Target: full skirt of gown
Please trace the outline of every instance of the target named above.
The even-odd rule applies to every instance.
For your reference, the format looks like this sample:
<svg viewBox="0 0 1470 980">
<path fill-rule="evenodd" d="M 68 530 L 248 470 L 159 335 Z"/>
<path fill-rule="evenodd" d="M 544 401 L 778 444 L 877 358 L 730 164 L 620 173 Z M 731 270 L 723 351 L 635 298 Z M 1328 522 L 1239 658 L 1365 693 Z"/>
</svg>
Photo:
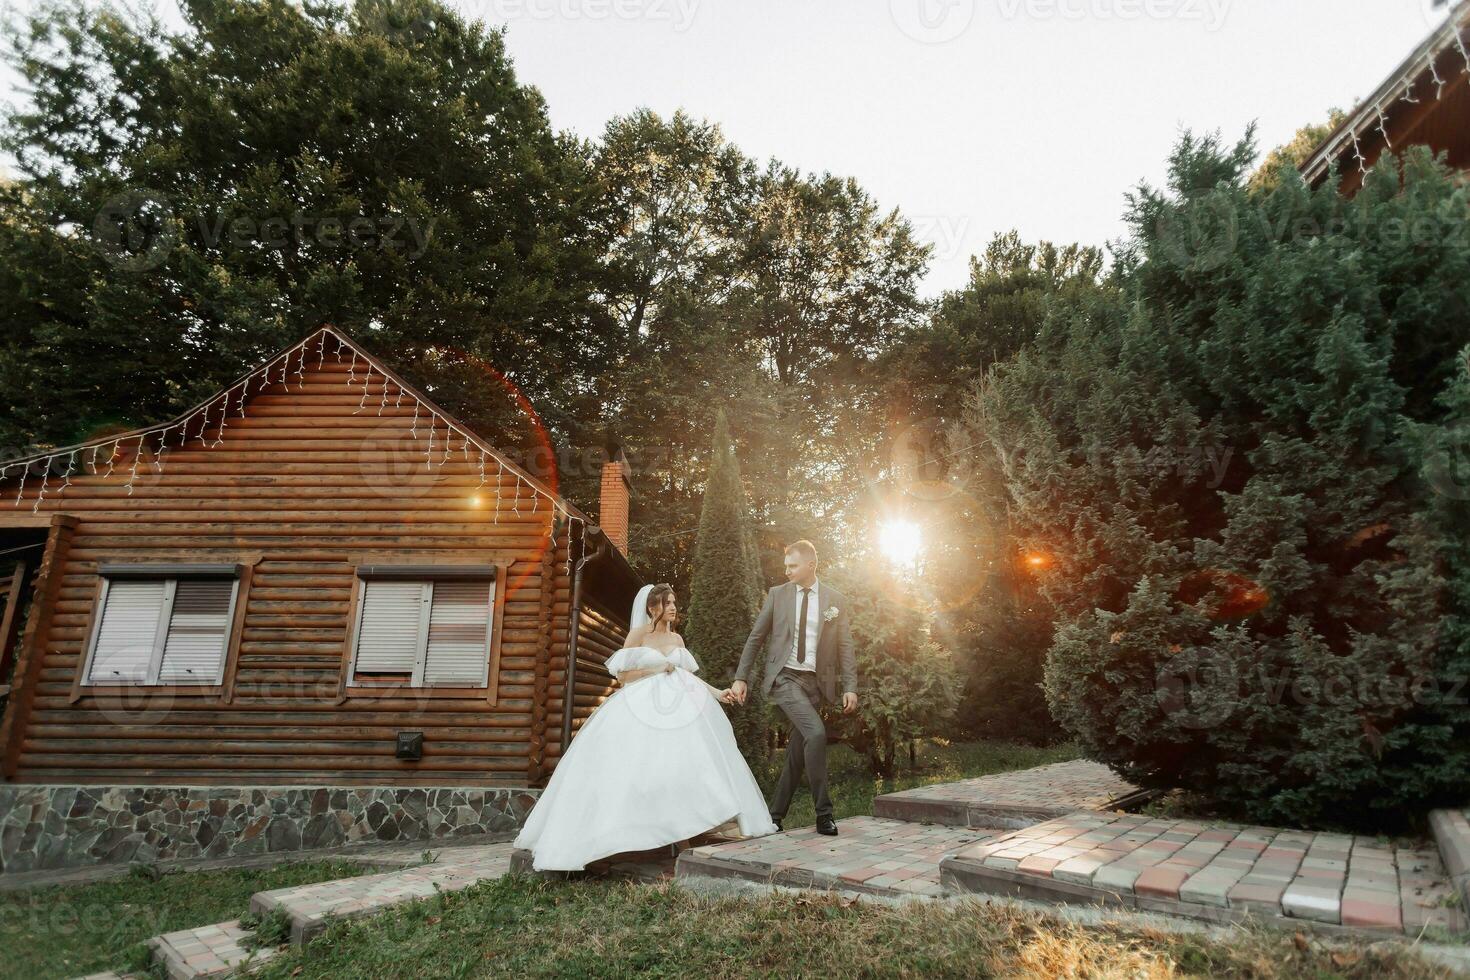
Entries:
<svg viewBox="0 0 1470 980">
<path fill-rule="evenodd" d="M 651 850 L 693 837 L 736 819 L 744 836 L 760 836 L 776 832 L 760 788 L 739 751 L 731 725 L 720 702 L 694 674 L 699 668 L 689 651 L 680 647 L 666 655 L 648 646 L 621 650 L 607 661 L 610 674 L 636 669 L 659 669 L 671 660 L 678 669 L 638 680 L 616 691 L 587 719 L 559 762 L 514 845 L 532 851 L 535 870 L 581 870 L 589 863 L 614 854 Z"/>
</svg>

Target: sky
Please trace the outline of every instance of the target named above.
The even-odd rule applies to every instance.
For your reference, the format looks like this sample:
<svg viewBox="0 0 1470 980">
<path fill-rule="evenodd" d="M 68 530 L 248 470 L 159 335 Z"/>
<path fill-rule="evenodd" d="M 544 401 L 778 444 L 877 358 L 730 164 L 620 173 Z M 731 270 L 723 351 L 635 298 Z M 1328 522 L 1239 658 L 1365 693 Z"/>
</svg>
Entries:
<svg viewBox="0 0 1470 980">
<path fill-rule="evenodd" d="M 448 0 L 467 16 L 505 27 L 519 77 L 544 93 L 554 126 L 595 139 L 611 119 L 644 106 L 666 116 L 680 109 L 715 123 L 751 157 L 854 178 L 886 209 L 897 207 L 935 251 L 921 291 L 931 296 L 966 283 L 969 259 L 997 233 L 1015 228 L 1024 239 L 1103 246 L 1123 234 L 1124 194 L 1141 181 L 1161 182 L 1168 153 L 1183 129 L 1238 137 L 1254 120 L 1263 152 L 1290 139 L 1298 128 L 1371 93 L 1444 16 L 1427 0 Z M 157 0 L 157 11 L 169 23 L 173 0 Z"/>
<path fill-rule="evenodd" d="M 1238 137 L 1254 120 L 1263 151 L 1289 140 L 1298 128 L 1370 94 L 1444 16 L 1426 0 L 460 0 L 464 12 L 506 25 L 519 76 L 545 94 L 554 125 L 591 137 L 611 118 L 644 106 L 666 115 L 680 109 L 720 124 L 728 138 L 754 157 L 855 178 L 884 208 L 897 207 L 935 249 L 923 290 L 928 296 L 966 283 L 969 259 L 997 233 L 1016 228 L 1024 239 L 1104 245 L 1123 234 L 1124 195 L 1140 181 L 1161 182 L 1169 152 L 1184 128 Z"/>
</svg>

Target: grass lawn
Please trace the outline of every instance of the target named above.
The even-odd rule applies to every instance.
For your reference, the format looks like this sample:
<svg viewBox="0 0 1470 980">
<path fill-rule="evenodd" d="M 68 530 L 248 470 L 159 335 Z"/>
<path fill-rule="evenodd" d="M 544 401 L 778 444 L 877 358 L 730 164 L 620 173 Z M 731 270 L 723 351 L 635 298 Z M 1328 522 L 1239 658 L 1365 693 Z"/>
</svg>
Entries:
<svg viewBox="0 0 1470 980">
<path fill-rule="evenodd" d="M 829 750 L 829 791 L 832 797 L 836 819 L 871 814 L 874 796 L 925 785 L 1038 766 L 1078 758 L 1077 748 L 1068 744 L 1044 748 L 1002 742 L 950 743 L 926 740 L 918 743 L 916 755 L 917 768 L 909 769 L 907 752 L 900 753 L 901 763 L 895 780 L 880 780 L 872 775 L 865 758 L 845 745 L 832 745 Z M 784 824 L 787 829 L 814 825 L 815 816 L 810 794 L 803 781 Z M 761 781 L 768 793 L 774 786 L 785 757 L 784 748 L 775 754 L 770 768 Z"/>
<path fill-rule="evenodd" d="M 1450 976 L 1397 947 L 1359 945 L 1335 952 L 1289 934 L 1245 932 L 1227 945 L 1166 933 L 1084 929 L 1050 917 L 972 901 L 961 904 L 917 903 L 902 907 L 847 903 L 828 895 L 779 894 L 754 897 L 705 897 L 674 884 L 642 885 L 606 881 L 556 882 L 514 875 L 396 909 L 374 919 L 337 923 L 304 950 L 293 950 L 263 965 L 260 975 L 270 978 L 370 978 L 530 976 L 604 977 L 849 976 L 949 977 L 1129 977 L 1354 978 L 1396 980 Z"/>
<path fill-rule="evenodd" d="M 369 873 L 375 869 L 354 862 L 313 861 L 258 868 L 174 873 L 154 880 L 134 875 L 89 884 L 38 888 L 23 892 L 0 892 L 0 977 L 35 979 L 74 977 L 110 969 L 143 971 L 149 961 L 145 940 L 164 932 L 199 926 L 239 917 L 248 910 L 250 896 L 259 891 Z"/>
</svg>

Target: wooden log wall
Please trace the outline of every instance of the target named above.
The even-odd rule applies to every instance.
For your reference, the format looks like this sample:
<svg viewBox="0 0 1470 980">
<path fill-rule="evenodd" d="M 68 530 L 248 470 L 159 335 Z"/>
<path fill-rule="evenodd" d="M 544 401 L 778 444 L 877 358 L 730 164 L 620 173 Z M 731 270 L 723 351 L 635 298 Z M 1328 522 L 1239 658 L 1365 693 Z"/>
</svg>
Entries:
<svg viewBox="0 0 1470 980">
<path fill-rule="evenodd" d="M 573 739 L 587 719 L 616 689 L 616 684 L 604 665 L 607 659 L 622 647 L 627 631 L 626 617 L 616 615 L 591 597 L 584 597 L 578 632 L 578 649 L 572 717 Z M 565 693 L 565 680 L 563 675 L 556 690 Z M 559 741 L 561 732 L 559 728 L 553 735 Z"/>
<path fill-rule="evenodd" d="M 217 410 L 204 436 L 167 449 L 161 473 L 145 464 L 129 496 L 130 444 L 110 477 L 73 475 L 64 496 L 56 496 L 56 478 L 39 511 L 72 515 L 79 521 L 64 560 L 53 619 L 35 641 L 35 684 L 6 710 L 24 721 L 9 733 L 17 782 L 417 785 L 526 783 L 546 771 L 560 751 L 559 734 L 533 755 L 533 731 L 559 732 L 560 706 L 549 699 L 564 671 L 569 635 L 568 530 L 549 538 L 554 509 L 523 485 L 491 460 L 483 487 L 478 451 L 447 443 L 442 419 L 434 435 L 433 461 L 426 449 L 431 420 L 395 383 L 374 372 L 364 391 L 365 364 L 336 363 L 329 352 L 322 365 L 308 357 L 305 374 L 265 388 L 219 431 Z M 338 698 L 348 659 L 349 609 L 357 564 L 383 561 L 408 564 L 510 562 L 501 639 L 498 699 L 409 695 Z M 95 602 L 100 562 L 231 562 L 255 560 L 237 655 L 221 693 L 151 693 L 148 688 L 73 698 Z M 30 516 L 39 480 L 28 482 L 19 508 L 12 508 L 19 480 L 12 476 L 0 498 L 0 527 L 9 511 Z M 426 733 L 422 761 L 395 760 L 394 738 L 401 729 Z"/>
</svg>

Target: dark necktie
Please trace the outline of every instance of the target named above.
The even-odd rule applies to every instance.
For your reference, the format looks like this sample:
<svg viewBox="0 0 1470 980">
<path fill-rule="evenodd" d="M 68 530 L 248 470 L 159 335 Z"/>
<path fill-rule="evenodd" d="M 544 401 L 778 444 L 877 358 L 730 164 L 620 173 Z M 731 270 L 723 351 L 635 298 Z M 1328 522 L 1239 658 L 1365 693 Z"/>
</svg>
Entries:
<svg viewBox="0 0 1470 980">
<path fill-rule="evenodd" d="M 808 614 L 808 605 L 811 589 L 803 588 L 799 615 L 797 649 L 797 663 L 804 663 L 806 659 L 806 645 Z"/>
</svg>

